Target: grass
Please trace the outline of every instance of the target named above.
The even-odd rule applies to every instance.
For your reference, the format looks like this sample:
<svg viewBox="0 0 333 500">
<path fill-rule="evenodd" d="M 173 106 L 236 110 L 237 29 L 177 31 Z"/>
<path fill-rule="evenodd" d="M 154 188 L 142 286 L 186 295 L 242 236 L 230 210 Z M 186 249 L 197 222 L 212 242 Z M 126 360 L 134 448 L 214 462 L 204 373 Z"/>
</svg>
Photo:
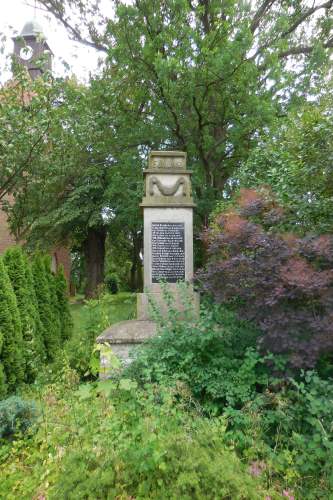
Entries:
<svg viewBox="0 0 333 500">
<path fill-rule="evenodd" d="M 125 292 L 120 292 L 117 294 L 110 296 L 110 303 L 109 316 L 112 324 L 125 320 L 136 318 L 136 294 Z M 74 335 L 75 335 L 83 331 L 87 320 L 87 315 L 88 313 L 85 307 L 85 302 L 83 296 L 77 296 L 71 299 L 71 304 L 70 306 L 74 323 Z"/>
</svg>

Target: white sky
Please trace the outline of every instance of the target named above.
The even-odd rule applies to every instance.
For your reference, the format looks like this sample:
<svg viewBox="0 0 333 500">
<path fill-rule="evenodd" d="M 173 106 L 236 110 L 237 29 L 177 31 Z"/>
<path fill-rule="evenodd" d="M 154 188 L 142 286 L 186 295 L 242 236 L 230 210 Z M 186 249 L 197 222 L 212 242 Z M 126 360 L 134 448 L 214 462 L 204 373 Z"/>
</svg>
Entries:
<svg viewBox="0 0 333 500">
<path fill-rule="evenodd" d="M 37 22 L 42 26 L 49 45 L 54 54 L 53 69 L 55 76 L 70 74 L 74 74 L 81 80 L 88 81 L 90 72 L 96 72 L 101 54 L 93 49 L 81 45 L 70 40 L 66 31 L 57 21 L 45 12 L 36 8 L 36 16 L 34 11 L 34 7 L 29 5 L 34 5 L 34 0 L 0 0 L 0 49 L 4 42 L 4 52 L 0 54 L 0 83 L 2 83 L 11 77 L 9 56 L 13 50 L 13 44 L 12 37 L 18 35 L 21 31 L 25 23 L 33 19 L 35 14 Z M 70 67 L 70 71 L 66 70 L 62 61 L 66 61 Z"/>
</svg>

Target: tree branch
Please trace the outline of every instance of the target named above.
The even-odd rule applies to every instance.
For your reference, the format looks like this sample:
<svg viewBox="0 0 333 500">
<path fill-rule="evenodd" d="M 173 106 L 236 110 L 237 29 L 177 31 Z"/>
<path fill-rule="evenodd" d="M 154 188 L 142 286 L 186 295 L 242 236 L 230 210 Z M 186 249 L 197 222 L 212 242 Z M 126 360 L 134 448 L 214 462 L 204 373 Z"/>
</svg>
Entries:
<svg viewBox="0 0 333 500">
<path fill-rule="evenodd" d="M 71 24 L 69 22 L 64 16 L 64 15 L 57 6 L 53 4 L 51 0 L 38 0 L 39 3 L 59 21 L 61 22 L 66 29 L 70 34 L 72 40 L 77 41 L 82 44 L 93 48 L 99 51 L 108 52 L 108 47 L 103 44 L 93 40 L 89 40 L 83 36 L 79 30 Z"/>
<path fill-rule="evenodd" d="M 278 54 L 279 59 L 282 59 L 292 55 L 301 55 L 310 54 L 314 50 L 314 46 L 299 46 L 297 47 L 292 47 L 289 49 Z M 327 41 L 327 42 L 323 44 L 323 47 L 327 49 L 332 48 L 333 48 L 333 36 L 332 38 Z"/>
<path fill-rule="evenodd" d="M 254 33 L 258 27 L 260 23 L 261 20 L 265 14 L 270 8 L 276 0 L 265 0 L 259 8 L 255 14 L 252 20 L 250 27 L 251 32 Z"/>
<path fill-rule="evenodd" d="M 328 0 L 328 1 L 322 4 L 313 7 L 304 12 L 304 14 L 293 23 L 286 31 L 282 33 L 281 38 L 285 38 L 292 33 L 307 19 L 315 12 L 322 9 L 328 9 L 332 8 L 333 4 L 333 0 Z"/>
</svg>

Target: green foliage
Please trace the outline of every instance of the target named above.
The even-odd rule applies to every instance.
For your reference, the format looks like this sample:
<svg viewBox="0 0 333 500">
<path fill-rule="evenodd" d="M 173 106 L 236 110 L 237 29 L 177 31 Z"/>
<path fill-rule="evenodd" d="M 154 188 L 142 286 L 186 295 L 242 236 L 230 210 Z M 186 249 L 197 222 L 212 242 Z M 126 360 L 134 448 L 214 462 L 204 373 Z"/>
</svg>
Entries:
<svg viewBox="0 0 333 500">
<path fill-rule="evenodd" d="M 110 274 L 105 280 L 105 284 L 107 285 L 109 293 L 116 294 L 118 291 L 118 279 L 116 275 L 114 274 Z"/>
<path fill-rule="evenodd" d="M 206 410 L 214 413 L 222 411 L 225 406 L 241 407 L 245 403 L 251 400 L 259 387 L 263 388 L 269 383 L 264 365 L 264 361 L 255 350 L 255 346 L 258 332 L 254 326 L 249 322 L 238 320 L 233 312 L 225 308 L 206 304 L 202 309 L 200 319 L 196 320 L 179 320 L 177 313 L 171 308 L 169 318 L 163 322 L 159 334 L 147 342 L 137 351 L 135 359 L 128 369 L 128 373 L 141 383 L 154 382 L 172 383 L 176 380 L 180 380 L 186 383 L 197 400 L 204 406 Z"/>
<path fill-rule="evenodd" d="M 44 350 L 43 341 L 41 337 L 39 315 L 33 289 L 29 275 L 31 273 L 30 266 L 21 248 L 17 246 L 7 250 L 3 258 L 16 298 L 22 326 L 22 332 L 24 344 L 25 378 L 26 383 L 33 382 L 44 357 Z"/>
<path fill-rule="evenodd" d="M 0 257 L 0 329 L 2 340 L 1 363 L 3 366 L 9 391 L 15 391 L 17 387 L 23 382 L 25 370 L 24 345 L 22 335 L 21 322 L 16 297 L 11 284 L 9 277 L 2 259 Z M 0 392 L 3 392 L 3 387 L 1 387 Z"/>
<path fill-rule="evenodd" d="M 85 323 L 81 330 L 66 344 L 65 350 L 68 357 L 70 366 L 77 371 L 81 378 L 92 376 L 91 370 L 93 361 L 95 357 L 93 353 L 96 337 L 111 323 L 110 310 L 110 295 L 105 294 L 97 299 L 92 299 L 86 302 L 85 307 Z"/>
<path fill-rule="evenodd" d="M 101 13 L 100 25 L 93 25 L 99 15 L 95 3 L 72 0 L 60 2 L 41 2 L 69 27 L 71 9 L 87 27 L 82 29 L 76 24 L 71 31 L 82 41 L 85 35 L 93 37 L 91 43 L 107 53 L 103 71 L 85 87 L 74 80 L 49 79 L 46 75 L 32 83 L 19 71 L 16 84 L 3 90 L 0 120 L 4 129 L 4 137 L 0 143 L 0 188 L 4 171 L 4 189 L 15 190 L 15 203 L 8 207 L 12 228 L 25 234 L 31 244 L 51 245 L 68 238 L 84 251 L 89 264 L 98 262 L 100 283 L 103 279 L 105 233 L 127 242 L 128 250 L 123 260 L 131 263 L 131 290 L 140 288 L 140 252 L 142 248 L 142 222 L 137 207 L 142 194 L 142 169 L 150 149 L 186 149 L 193 174 L 194 193 L 198 203 L 196 226 L 202 228 L 216 200 L 229 185 L 228 181 L 259 141 L 263 131 L 270 130 L 277 119 L 296 103 L 304 101 L 308 94 L 319 93 L 329 68 L 331 14 L 325 5 L 308 8 L 301 1 L 281 3 L 265 2 L 262 7 L 255 2 L 218 1 L 192 2 L 181 0 L 129 3 L 118 1 L 111 19 Z M 88 290 L 92 295 L 95 288 L 91 266 L 87 264 Z M 89 243 L 100 235 L 99 242 L 92 251 Z M 21 99 L 22 95 L 29 96 L 29 106 Z M 13 139 L 11 130 L 19 131 Z"/>
<path fill-rule="evenodd" d="M 6 379 L 4 370 L 4 366 L 2 361 L 0 361 L 0 399 L 4 397 L 5 397 L 7 390 L 6 383 Z M 1 348 L 0 351 L 0 359 L 2 359 L 1 352 Z"/>
<path fill-rule="evenodd" d="M 57 339 L 57 343 L 61 346 L 61 337 L 62 333 L 61 328 L 61 314 L 60 307 L 58 301 L 57 289 L 57 285 L 54 274 L 51 269 L 51 259 L 50 255 L 44 255 L 43 259 L 45 271 L 45 275 L 47 279 L 50 298 L 50 303 L 52 315 L 52 319 L 55 339 Z"/>
<path fill-rule="evenodd" d="M 71 306 L 72 313 L 74 320 L 74 332 L 72 337 L 65 345 L 65 353 L 68 358 L 70 366 L 77 371 L 81 378 L 88 378 L 97 374 L 99 366 L 99 360 L 97 354 L 94 350 L 96 337 L 101 334 L 104 329 L 116 322 L 133 318 L 135 307 L 135 295 L 121 292 L 116 295 L 105 294 L 96 299 L 89 300 L 82 304 L 75 304 Z"/>
<path fill-rule="evenodd" d="M 284 478 L 286 487 L 298 488 L 300 498 L 316 499 L 321 498 L 329 498 L 333 491 L 332 466 L 333 430 L 332 426 L 333 410 L 332 400 L 333 394 L 333 380 L 322 380 L 315 372 L 305 372 L 298 381 L 291 380 L 286 384 L 273 386 L 263 395 L 259 395 L 240 410 L 228 408 L 225 415 L 228 419 L 228 426 L 226 434 L 226 442 L 238 451 L 240 455 L 252 460 L 254 464 L 261 464 L 263 474 Z"/>
<path fill-rule="evenodd" d="M 57 309 L 58 315 L 60 322 L 60 335 L 62 344 L 71 337 L 73 330 L 73 322 L 69 306 L 68 293 L 68 287 L 66 279 L 64 274 L 64 270 L 62 266 L 59 266 L 56 273 L 54 278 L 55 282 L 56 293 L 57 299 Z"/>
<path fill-rule="evenodd" d="M 0 438 L 11 436 L 19 432 L 24 432 L 35 423 L 38 414 L 36 404 L 31 401 L 26 401 L 16 396 L 11 396 L 11 397 L 0 402 Z"/>
<path fill-rule="evenodd" d="M 179 393 L 161 388 L 151 387 L 144 391 L 138 389 L 135 383 L 127 379 L 121 379 L 119 384 L 109 381 L 83 385 L 78 388 L 57 384 L 44 389 L 42 394 L 43 414 L 37 434 L 32 436 L 29 440 L 14 442 L 12 448 L 2 455 L 7 460 L 0 465 L 0 496 L 8 497 L 13 491 L 17 495 L 33 496 L 37 491 L 50 499 L 111 498 L 171 498 L 193 499 L 209 498 L 261 499 L 268 495 L 273 499 L 281 498 L 272 488 L 268 488 L 264 479 L 250 476 L 247 464 L 242 463 L 224 443 L 226 421 L 222 419 L 208 420 L 196 413 L 189 413 L 177 401 Z M 30 474 L 26 474 L 26 467 L 29 463 Z"/>
<path fill-rule="evenodd" d="M 45 346 L 47 358 L 50 362 L 55 359 L 60 345 L 60 324 L 59 317 L 56 316 L 58 312 L 55 307 L 54 300 L 57 301 L 54 286 L 50 287 L 52 278 L 51 271 L 47 269 L 47 268 L 44 256 L 40 255 L 36 255 L 33 259 L 32 264 L 32 268 L 34 284 L 37 300 L 42 329 L 43 339 Z"/>
<path fill-rule="evenodd" d="M 25 267 L 27 284 L 29 292 L 31 315 L 34 319 L 36 326 L 36 330 L 38 334 L 38 342 L 40 342 L 40 355 L 43 362 L 45 362 L 46 356 L 45 346 L 44 342 L 43 333 L 43 327 L 40 316 L 39 312 L 39 308 L 35 286 L 32 261 L 23 253 L 23 257 L 25 261 Z"/>
<path fill-rule="evenodd" d="M 240 169 L 237 175 L 241 186 L 248 187 L 255 187 L 265 184 L 271 185 L 279 201 L 285 209 L 286 219 L 284 225 L 290 230 L 303 233 L 310 231 L 318 234 L 332 232 L 333 228 L 331 213 L 333 209 L 333 172 L 332 168 L 333 148 L 333 118 L 331 96 L 318 102 L 310 103 L 298 109 L 280 123 L 277 129 L 263 136 L 260 145 L 251 154 L 248 160 Z"/>
</svg>

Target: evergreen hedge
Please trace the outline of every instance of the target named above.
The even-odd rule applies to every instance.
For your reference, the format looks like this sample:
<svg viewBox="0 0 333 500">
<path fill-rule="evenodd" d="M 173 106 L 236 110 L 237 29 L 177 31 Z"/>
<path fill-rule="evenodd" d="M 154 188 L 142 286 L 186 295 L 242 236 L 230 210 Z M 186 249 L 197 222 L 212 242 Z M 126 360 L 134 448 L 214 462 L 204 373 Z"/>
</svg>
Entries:
<svg viewBox="0 0 333 500">
<path fill-rule="evenodd" d="M 23 352 L 25 364 L 25 381 L 29 383 L 33 382 L 42 363 L 44 355 L 44 347 L 41 335 L 38 308 L 35 293 L 28 276 L 29 272 L 29 264 L 20 247 L 14 247 L 7 250 L 3 259 L 16 297 L 21 321 L 23 341 L 24 346 Z"/>
<path fill-rule="evenodd" d="M 20 247 L 14 247 L 7 250 L 4 256 L 0 261 L 0 398 L 4 396 L 7 391 L 14 392 L 17 386 L 23 382 L 30 383 L 34 381 L 40 368 L 45 362 L 54 361 L 65 340 L 69 339 L 72 333 L 73 325 L 69 307 L 66 281 L 63 268 L 58 269 L 56 275 L 52 274 L 50 257 L 39 254 L 34 255 L 31 264 Z"/>
<path fill-rule="evenodd" d="M 48 255 L 44 255 L 43 260 L 45 275 L 48 285 L 50 297 L 50 306 L 52 313 L 52 317 L 54 333 L 54 337 L 59 346 L 61 346 L 61 311 L 59 311 L 58 300 L 54 273 L 51 270 L 51 257 Z"/>
<path fill-rule="evenodd" d="M 27 255 L 23 254 L 24 259 L 26 264 L 25 271 L 26 269 L 26 275 L 28 290 L 29 290 L 31 309 L 32 314 L 35 318 L 36 330 L 38 333 L 38 340 L 40 343 L 40 353 L 42 361 L 45 362 L 46 360 L 46 351 L 43 334 L 43 328 L 39 312 L 39 308 L 38 303 L 37 296 L 35 288 L 34 280 L 32 268 L 32 263 L 28 259 Z"/>
<path fill-rule="evenodd" d="M 54 361 L 58 350 L 60 347 L 60 326 L 59 317 L 55 316 L 54 300 L 55 292 L 50 285 L 51 281 L 50 274 L 52 278 L 51 272 L 47 271 L 46 266 L 45 257 L 39 254 L 33 258 L 32 264 L 32 268 L 34 284 L 37 300 L 39 313 L 42 327 L 42 333 L 46 351 L 46 356 L 48 361 Z"/>
<path fill-rule="evenodd" d="M 67 289 L 68 289 L 63 266 L 61 265 L 58 269 L 55 275 L 55 284 L 57 297 L 58 315 L 59 313 L 61 332 L 61 342 L 62 344 L 71 337 L 73 329 L 73 323 L 69 307 L 68 294 Z"/>
<path fill-rule="evenodd" d="M 6 383 L 10 392 L 15 390 L 17 386 L 21 384 L 24 380 L 25 369 L 24 356 L 24 348 L 21 323 L 19 311 L 15 294 L 12 286 L 2 258 L 0 258 L 0 329 L 3 345 L 2 344 L 1 360 L 6 378 Z"/>
<path fill-rule="evenodd" d="M 0 399 L 1 399 L 5 396 L 6 392 L 5 376 L 3 364 L 2 359 L 3 338 L 3 335 L 1 329 L 0 330 Z"/>
</svg>

